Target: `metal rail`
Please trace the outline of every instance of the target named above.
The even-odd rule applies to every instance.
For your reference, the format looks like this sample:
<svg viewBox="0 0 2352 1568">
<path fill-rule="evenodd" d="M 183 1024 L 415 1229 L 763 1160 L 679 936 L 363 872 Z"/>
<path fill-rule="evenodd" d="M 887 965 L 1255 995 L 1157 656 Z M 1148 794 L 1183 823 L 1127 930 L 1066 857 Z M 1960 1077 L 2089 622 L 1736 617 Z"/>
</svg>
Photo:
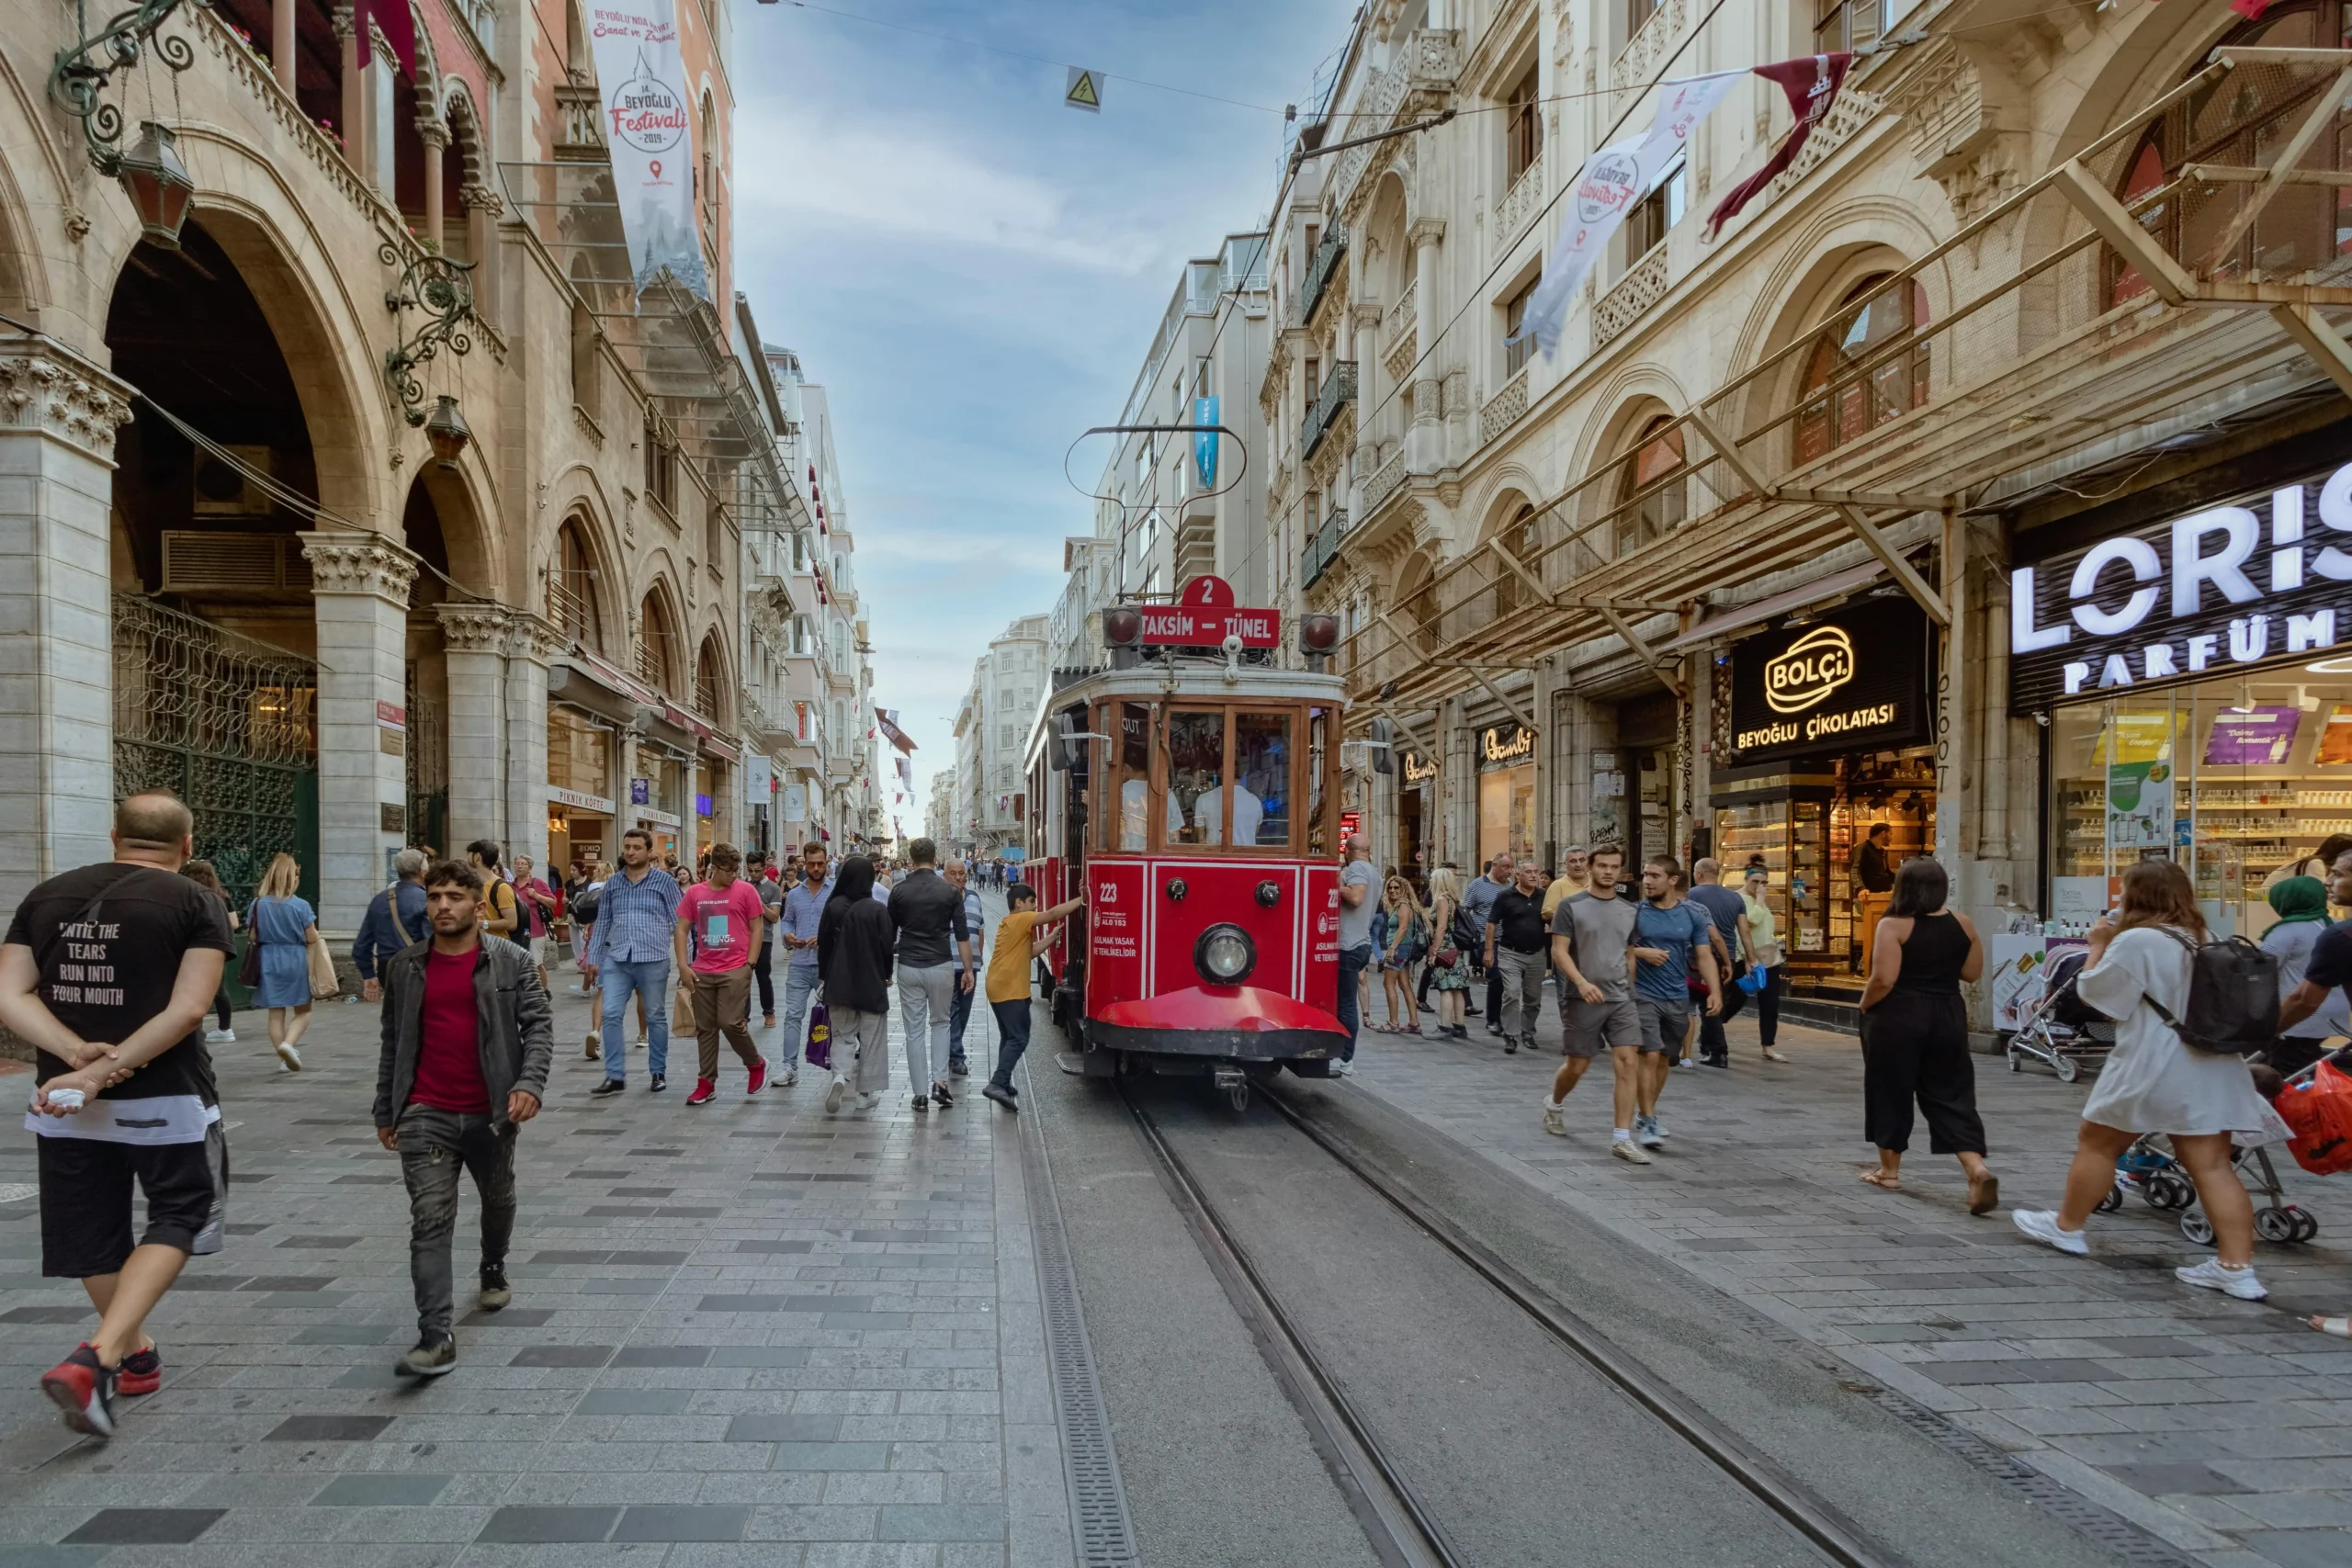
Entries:
<svg viewBox="0 0 2352 1568">
<path fill-rule="evenodd" d="M 1896 1568 L 1902 1560 L 1869 1540 L 1858 1527 L 1740 1438 L 1671 1391 L 1664 1380 L 1425 1202 L 1366 1162 L 1286 1101 L 1261 1086 L 1261 1096 L 1297 1130 L 1633 1401 L 1657 1417 L 1834 1562 L 1849 1568 Z"/>
</svg>

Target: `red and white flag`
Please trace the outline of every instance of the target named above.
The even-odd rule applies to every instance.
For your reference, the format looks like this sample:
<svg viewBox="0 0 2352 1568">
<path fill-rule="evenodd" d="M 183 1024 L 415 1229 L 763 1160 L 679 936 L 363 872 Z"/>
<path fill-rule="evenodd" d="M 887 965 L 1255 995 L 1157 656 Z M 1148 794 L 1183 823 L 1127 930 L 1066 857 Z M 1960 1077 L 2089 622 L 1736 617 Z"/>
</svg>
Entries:
<svg viewBox="0 0 2352 1568">
<path fill-rule="evenodd" d="M 1720 229 L 1791 164 L 1832 107 L 1853 62 L 1853 54 L 1842 51 L 1797 59 L 1755 68 L 1755 73 L 1782 86 L 1796 123 L 1764 165 L 1732 189 L 1711 213 L 1703 237 L 1711 241 Z"/>
</svg>

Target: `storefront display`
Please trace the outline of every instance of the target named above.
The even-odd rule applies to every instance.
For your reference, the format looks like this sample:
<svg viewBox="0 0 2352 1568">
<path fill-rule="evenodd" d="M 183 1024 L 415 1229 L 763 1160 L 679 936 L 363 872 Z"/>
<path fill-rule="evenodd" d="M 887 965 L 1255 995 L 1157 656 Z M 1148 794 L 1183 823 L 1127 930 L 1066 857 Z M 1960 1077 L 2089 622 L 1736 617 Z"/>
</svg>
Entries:
<svg viewBox="0 0 2352 1568">
<path fill-rule="evenodd" d="M 2189 871 L 2207 919 L 2218 933 L 2258 937 L 2271 921 L 2267 886 L 2331 836 L 2352 827 L 2352 464 L 2313 469 L 2314 444 L 2306 437 L 2276 449 L 2276 479 L 2253 460 L 2213 480 L 2211 504 L 2186 485 L 2167 491 L 2164 505 L 2137 496 L 2067 522 L 2064 548 L 2036 553 L 2027 535 L 2011 578 L 2011 710 L 2041 717 L 2050 783 L 2046 915 L 2063 935 L 2080 932 L 2111 904 L 2121 870 L 2139 858 L 2175 858 Z"/>
<path fill-rule="evenodd" d="M 1424 888 L 1433 860 L 1429 829 L 1438 818 L 1438 761 L 1414 748 L 1400 751 L 1397 773 L 1396 864 L 1418 888 Z"/>
<path fill-rule="evenodd" d="M 1516 723 L 1486 728 L 1477 733 L 1479 863 L 1482 866 L 1506 852 L 1517 859 L 1535 855 L 1535 808 L 1537 780 L 1534 733 Z"/>
<path fill-rule="evenodd" d="M 549 703 L 548 713 L 548 837 L 546 865 L 566 869 L 578 860 L 591 864 L 617 856 L 616 837 L 613 829 L 615 804 L 611 796 L 611 731 L 607 722 L 560 704 Z"/>
</svg>

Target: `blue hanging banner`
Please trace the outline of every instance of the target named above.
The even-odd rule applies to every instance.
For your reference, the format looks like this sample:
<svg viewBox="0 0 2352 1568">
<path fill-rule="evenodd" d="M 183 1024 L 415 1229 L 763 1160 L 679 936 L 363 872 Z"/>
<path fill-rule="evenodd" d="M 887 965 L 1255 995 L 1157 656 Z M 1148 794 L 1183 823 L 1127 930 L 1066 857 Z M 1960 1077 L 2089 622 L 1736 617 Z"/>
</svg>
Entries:
<svg viewBox="0 0 2352 1568">
<path fill-rule="evenodd" d="M 1194 435 L 1196 467 L 1202 487 L 1205 490 L 1216 488 L 1219 437 L 1215 431 L 1198 431 Z M 1195 398 L 1193 422 L 1199 425 L 1216 425 L 1218 422 L 1219 399 L 1213 396 Z"/>
</svg>

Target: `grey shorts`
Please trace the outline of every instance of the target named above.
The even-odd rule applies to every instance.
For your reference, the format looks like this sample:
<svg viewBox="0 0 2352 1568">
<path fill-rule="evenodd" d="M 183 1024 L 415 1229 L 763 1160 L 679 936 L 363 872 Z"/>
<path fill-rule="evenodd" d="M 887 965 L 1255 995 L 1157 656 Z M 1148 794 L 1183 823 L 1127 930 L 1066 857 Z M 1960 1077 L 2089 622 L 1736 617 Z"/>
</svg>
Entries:
<svg viewBox="0 0 2352 1568">
<path fill-rule="evenodd" d="M 1590 1004 L 1575 996 L 1572 987 L 1566 990 L 1567 1002 L 1563 1038 L 1566 1055 L 1590 1059 L 1606 1047 L 1637 1048 L 1643 1045 L 1643 1030 L 1633 1000 L 1620 999 Z"/>
<path fill-rule="evenodd" d="M 1639 1016 L 1640 1051 L 1674 1055 L 1681 1051 L 1691 1009 L 1688 1003 L 1662 1002 L 1647 998 L 1636 998 L 1634 1005 Z"/>
</svg>

